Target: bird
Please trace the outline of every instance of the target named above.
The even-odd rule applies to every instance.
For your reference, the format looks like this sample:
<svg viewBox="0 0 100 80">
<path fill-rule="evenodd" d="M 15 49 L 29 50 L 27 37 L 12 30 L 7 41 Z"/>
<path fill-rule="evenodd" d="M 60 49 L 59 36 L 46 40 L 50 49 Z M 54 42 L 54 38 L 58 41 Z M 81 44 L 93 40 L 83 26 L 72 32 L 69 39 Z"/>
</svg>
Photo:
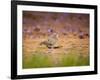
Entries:
<svg viewBox="0 0 100 80">
<path fill-rule="evenodd" d="M 56 44 L 58 40 L 58 36 L 57 33 L 54 33 L 50 35 L 47 40 L 44 41 L 40 43 L 40 45 L 44 45 L 48 48 L 50 49 L 53 48 L 57 48 L 59 47 L 55 47 L 55 43 Z"/>
</svg>

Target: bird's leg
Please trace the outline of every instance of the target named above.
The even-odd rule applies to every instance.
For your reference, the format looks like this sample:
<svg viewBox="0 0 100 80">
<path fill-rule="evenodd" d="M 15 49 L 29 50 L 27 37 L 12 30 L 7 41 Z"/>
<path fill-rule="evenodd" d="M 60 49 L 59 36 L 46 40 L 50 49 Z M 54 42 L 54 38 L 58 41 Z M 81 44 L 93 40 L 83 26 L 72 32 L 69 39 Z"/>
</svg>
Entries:
<svg viewBox="0 0 100 80">
<path fill-rule="evenodd" d="M 51 49 L 51 53 L 53 51 L 54 47 L 52 45 Z"/>
<path fill-rule="evenodd" d="M 52 48 L 48 49 L 48 53 L 51 53 L 51 49 Z"/>
<path fill-rule="evenodd" d="M 52 52 L 54 48 L 53 45 L 52 47 L 48 49 L 48 53 L 52 53 Z"/>
</svg>

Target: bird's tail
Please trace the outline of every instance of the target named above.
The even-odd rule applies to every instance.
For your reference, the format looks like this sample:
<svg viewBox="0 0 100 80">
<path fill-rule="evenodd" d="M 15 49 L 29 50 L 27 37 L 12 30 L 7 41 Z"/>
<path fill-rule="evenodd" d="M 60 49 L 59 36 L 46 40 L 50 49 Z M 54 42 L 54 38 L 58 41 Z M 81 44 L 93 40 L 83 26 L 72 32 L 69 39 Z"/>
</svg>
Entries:
<svg viewBox="0 0 100 80">
<path fill-rule="evenodd" d="M 41 45 L 46 45 L 47 43 L 48 42 L 44 41 L 39 44 Z"/>
</svg>

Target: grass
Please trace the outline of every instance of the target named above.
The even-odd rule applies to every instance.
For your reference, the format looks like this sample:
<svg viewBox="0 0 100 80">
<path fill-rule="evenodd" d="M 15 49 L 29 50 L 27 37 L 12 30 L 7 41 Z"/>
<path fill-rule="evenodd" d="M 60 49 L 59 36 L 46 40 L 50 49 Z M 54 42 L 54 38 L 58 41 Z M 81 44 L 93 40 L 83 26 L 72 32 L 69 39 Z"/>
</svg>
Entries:
<svg viewBox="0 0 100 80">
<path fill-rule="evenodd" d="M 52 67 L 53 65 L 51 59 L 46 55 L 42 53 L 35 53 L 37 54 L 33 54 L 30 59 L 29 57 L 27 60 L 23 59 L 23 68 L 39 68 L 48 67 Z"/>
<path fill-rule="evenodd" d="M 23 68 L 26 68 L 24 69 L 29 68 L 37 68 L 52 67 L 63 67 L 67 66 L 65 67 L 72 66 L 84 66 L 89 65 L 89 56 L 85 56 L 84 58 L 84 56 L 80 54 L 81 53 L 74 50 L 70 50 L 70 52 L 66 53 L 61 53 L 59 57 L 60 57 L 61 60 L 60 61 L 56 59 L 57 63 L 58 64 L 53 63 L 55 62 L 53 58 L 51 57 L 53 56 L 47 55 L 50 53 L 46 54 L 42 52 L 40 51 L 42 50 L 37 50 L 39 51 L 34 52 L 34 54 L 30 55 L 32 56 L 26 57 L 24 54 L 23 59 Z"/>
<path fill-rule="evenodd" d="M 69 54 L 63 55 L 60 65 L 63 66 L 82 66 L 89 65 L 89 60 L 88 56 L 86 57 L 81 56 L 76 54 L 70 53 Z"/>
</svg>

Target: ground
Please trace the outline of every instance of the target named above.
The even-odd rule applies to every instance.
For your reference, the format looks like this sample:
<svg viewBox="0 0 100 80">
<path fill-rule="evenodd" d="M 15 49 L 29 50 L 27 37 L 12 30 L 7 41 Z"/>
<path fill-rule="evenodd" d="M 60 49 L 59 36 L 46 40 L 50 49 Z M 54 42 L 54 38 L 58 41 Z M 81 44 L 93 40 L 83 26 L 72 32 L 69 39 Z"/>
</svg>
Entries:
<svg viewBox="0 0 100 80">
<path fill-rule="evenodd" d="M 24 52 L 23 56 L 24 54 L 23 59 L 23 67 L 26 68 L 43 67 L 41 66 L 45 67 L 49 67 L 56 66 L 56 67 L 63 66 L 74 66 L 85 65 L 89 65 L 89 44 L 88 37 L 84 38 L 85 39 L 81 39 L 77 36 L 71 35 L 67 35 L 65 36 L 61 36 L 59 37 L 56 45 L 54 46 L 62 46 L 59 48 L 53 49 L 49 49 L 44 45 L 40 45 L 41 42 L 46 40 L 47 38 L 48 37 L 42 38 L 43 37 L 35 39 L 30 38 L 26 38 L 24 41 L 23 54 Z M 82 58 L 85 60 L 79 63 L 79 61 L 81 61 Z M 31 64 L 34 64 L 34 58 L 35 60 L 35 64 L 36 64 L 35 66 Z M 43 57 L 43 59 L 41 59 L 42 55 Z M 44 61 L 47 60 L 47 62 Z M 35 58 L 39 58 L 37 59 Z M 78 60 L 79 58 L 80 60 Z M 43 60 L 43 63 L 42 61 Z M 40 62 L 40 65 L 39 63 Z M 47 64 L 48 63 L 50 64 Z M 40 58 L 40 60 L 39 59 Z"/>
<path fill-rule="evenodd" d="M 89 60 L 89 40 L 90 36 L 89 29 L 89 14 L 79 13 L 71 13 L 51 12 L 47 12 L 29 11 L 23 11 L 23 29 L 22 27 L 23 33 L 23 45 L 22 43 L 23 49 L 23 67 L 24 69 L 29 68 L 36 68 L 53 67 L 62 67 L 67 66 L 65 67 L 71 66 L 69 67 L 76 66 L 85 66 L 89 65 L 90 61 Z M 53 32 L 57 33 L 58 37 L 57 43 L 55 45 L 56 47 L 59 46 L 58 48 L 51 49 L 47 47 L 44 45 L 40 45 L 40 43 L 47 40 L 50 34 L 55 33 Z"/>
</svg>

